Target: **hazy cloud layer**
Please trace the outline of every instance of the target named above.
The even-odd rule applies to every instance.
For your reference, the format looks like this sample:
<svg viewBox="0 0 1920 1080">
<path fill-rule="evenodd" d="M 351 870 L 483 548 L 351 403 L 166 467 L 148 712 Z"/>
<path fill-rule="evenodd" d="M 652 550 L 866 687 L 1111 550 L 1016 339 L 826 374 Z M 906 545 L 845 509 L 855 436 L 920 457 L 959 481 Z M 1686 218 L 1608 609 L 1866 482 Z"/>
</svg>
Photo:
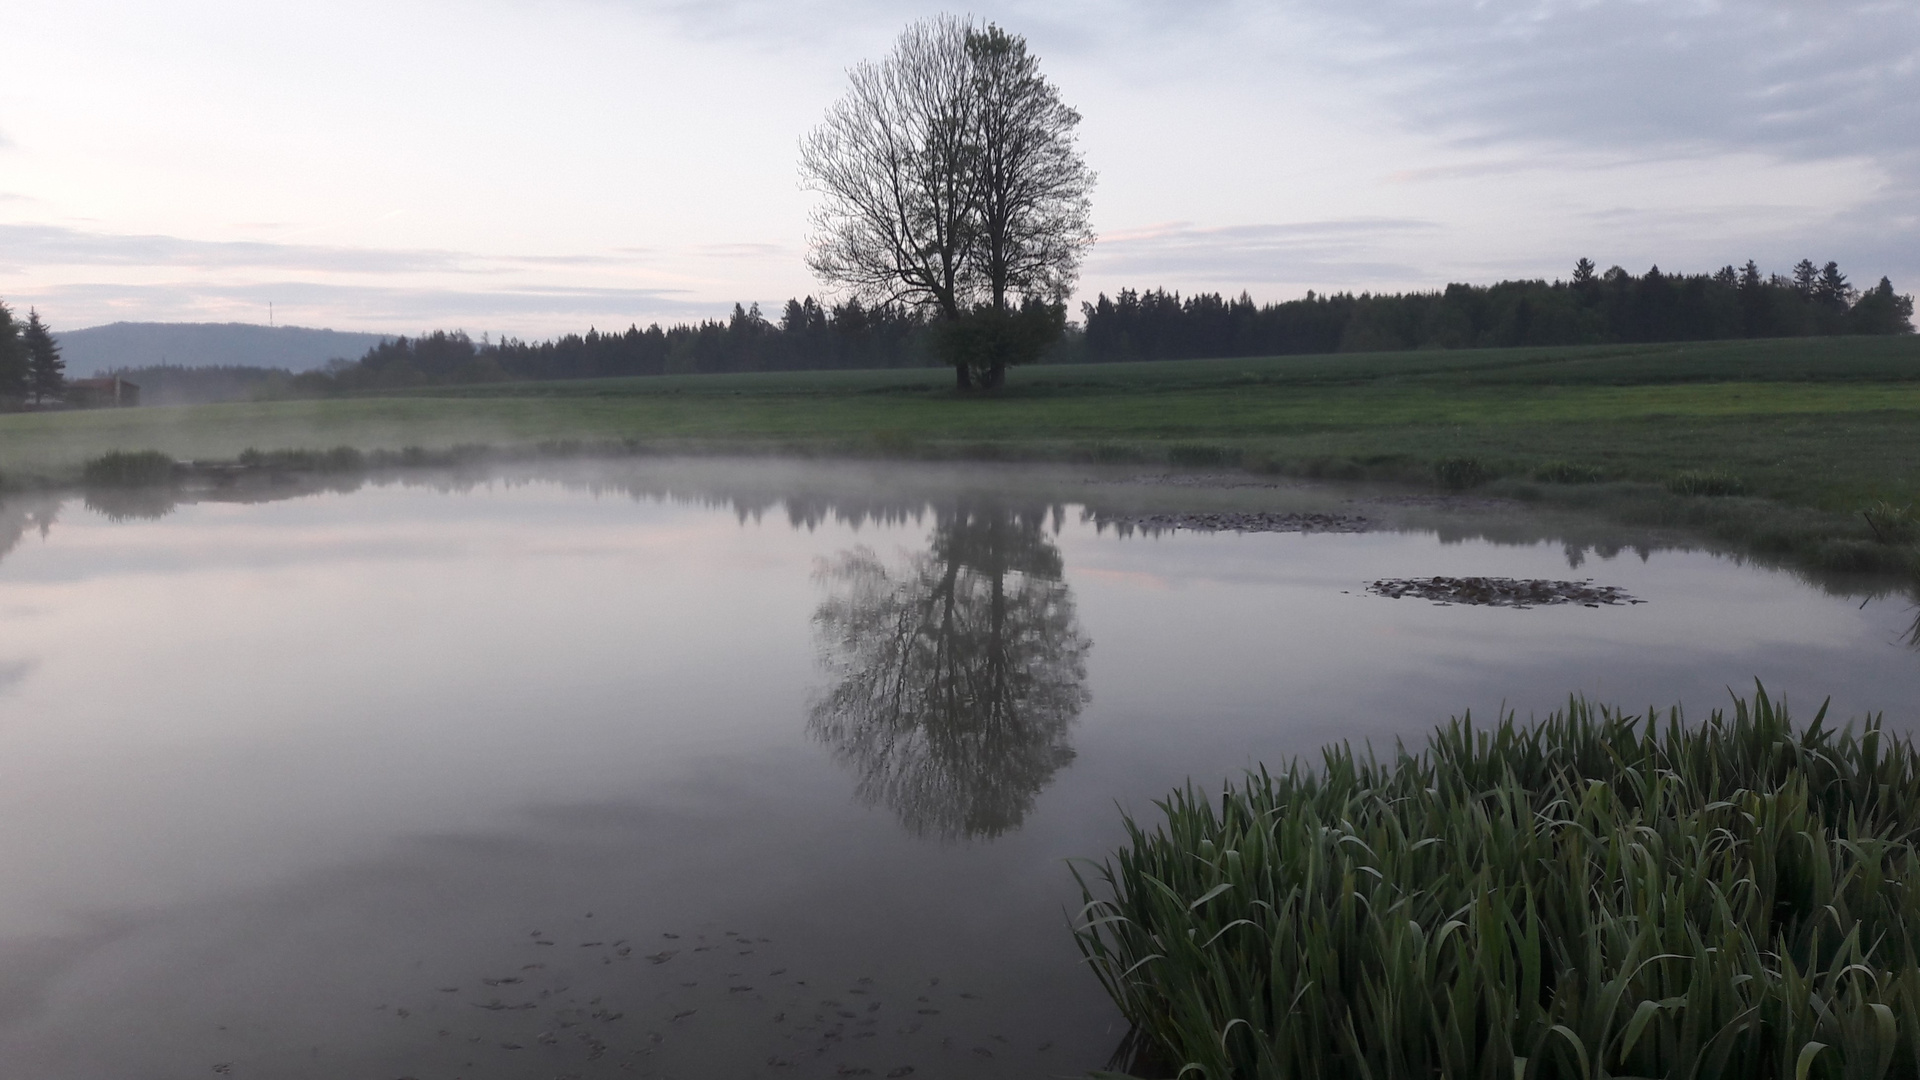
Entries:
<svg viewBox="0 0 1920 1080">
<path fill-rule="evenodd" d="M 448 251 L 333 247 L 259 241 L 207 241 L 161 235 L 120 235 L 45 225 L 0 224 L 0 266 L 156 266 L 203 269 L 270 269 L 342 274 L 497 273 L 514 265 L 583 267 L 632 264 L 633 258 L 601 255 L 522 255 L 490 256 Z"/>
<path fill-rule="evenodd" d="M 1394 219 L 1354 219 L 1318 222 L 1202 227 L 1183 222 L 1105 236 L 1091 253 L 1088 270 L 1105 278 L 1123 277 L 1146 283 L 1227 278 L 1253 286 L 1277 282 L 1319 281 L 1330 285 L 1363 287 L 1375 280 L 1401 281 L 1420 277 L 1418 267 L 1378 260 L 1378 253 L 1393 248 L 1395 238 L 1434 230 L 1432 222 Z"/>
<path fill-rule="evenodd" d="M 457 18 L 415 0 L 338 8 L 297 0 L 239 22 L 216 0 L 182 0 L 160 17 L 130 0 L 20 0 L 12 22 L 47 44 L 0 67 L 0 100 L 35 101 L 34 113 L 8 112 L 0 139 L 0 296 L 36 302 L 65 327 L 122 318 L 250 317 L 267 302 L 307 323 L 405 332 L 444 323 L 536 333 L 724 313 L 732 302 L 822 291 L 803 269 L 805 203 L 794 178 L 795 142 L 840 88 L 845 67 L 880 54 L 908 20 L 963 9 L 1024 34 L 1085 117 L 1101 240 L 1086 261 L 1086 291 L 1165 286 L 1281 298 L 1313 289 L 1402 288 L 1562 272 L 1574 257 L 1693 271 L 1753 257 L 1775 270 L 1800 257 L 1837 260 L 1863 284 L 1885 272 L 1906 290 L 1920 289 L 1920 24 L 1910 0 L 1201 0 L 1069 0 L 1042 6 L 994 0 L 955 10 L 935 0 L 551 0 L 472 0 Z M 90 79 L 60 97 L 30 96 L 51 72 L 86 69 Z M 398 45 L 431 31 L 444 46 L 426 53 Z M 517 73 L 510 93 L 499 92 L 502 61 Z"/>
<path fill-rule="evenodd" d="M 1920 22 L 1910 4 L 1876 0 L 1746 0 L 1490 0 L 1478 3 L 1400 0 L 1383 4 L 1330 6 L 1322 10 L 1364 34 L 1365 56 L 1350 63 L 1414 73 L 1394 98 L 1415 122 L 1451 125 L 1464 138 L 1490 141 L 1511 139 L 1641 151 L 1653 146 L 1768 150 L 1788 155 L 1911 158 L 1920 132 Z"/>
<path fill-rule="evenodd" d="M 675 290 L 545 287 L 538 286 L 481 290 L 342 285 L 297 281 L 281 281 L 234 285 L 192 282 L 150 284 L 81 283 L 50 286 L 36 294 L 35 301 L 46 308 L 64 306 L 96 313 L 89 323 L 140 319 L 153 310 L 175 313 L 167 321 L 232 318 L 257 323 L 271 301 L 282 323 L 408 334 L 439 328 L 465 328 L 476 336 L 484 331 L 514 333 L 526 323 L 584 329 L 590 324 L 613 329 L 660 320 L 681 321 L 714 315 L 714 305 Z"/>
</svg>

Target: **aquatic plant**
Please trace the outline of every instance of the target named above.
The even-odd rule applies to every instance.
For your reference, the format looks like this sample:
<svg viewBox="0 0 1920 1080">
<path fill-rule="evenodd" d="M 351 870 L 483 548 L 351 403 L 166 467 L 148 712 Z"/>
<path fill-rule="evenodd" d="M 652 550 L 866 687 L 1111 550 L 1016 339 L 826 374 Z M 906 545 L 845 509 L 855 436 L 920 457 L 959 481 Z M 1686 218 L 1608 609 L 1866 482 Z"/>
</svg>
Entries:
<svg viewBox="0 0 1920 1080">
<path fill-rule="evenodd" d="M 329 450 L 294 449 L 260 450 L 252 447 L 242 451 L 237 458 L 238 464 L 249 467 L 288 471 L 331 472 L 349 472 L 360 471 L 366 467 L 366 455 L 351 446 L 339 446 Z"/>
<path fill-rule="evenodd" d="M 169 483 L 174 479 L 175 463 L 171 457 L 157 451 L 112 451 L 87 460 L 82 467 L 82 482 L 90 487 L 102 488 L 121 487 L 141 487 Z"/>
<path fill-rule="evenodd" d="M 1240 462 L 1242 455 L 1238 448 L 1214 444 L 1196 443 L 1176 443 L 1167 448 L 1167 458 L 1170 464 L 1183 467 L 1231 466 Z"/>
<path fill-rule="evenodd" d="M 1875 540 L 1883 544 L 1894 545 L 1912 543 L 1920 533 L 1920 517 L 1916 516 L 1913 504 L 1898 505 L 1884 500 L 1871 504 L 1861 512 Z"/>
<path fill-rule="evenodd" d="M 1731 496 L 1745 494 L 1748 488 L 1740 479 L 1724 473 L 1705 471 L 1684 471 L 1669 478 L 1666 483 L 1667 490 L 1675 494 L 1705 496 Z"/>
<path fill-rule="evenodd" d="M 1594 467 L 1557 460 L 1546 463 L 1535 470 L 1532 475 L 1536 481 L 1563 484 L 1590 484 L 1599 482 L 1605 478 L 1600 470 Z"/>
<path fill-rule="evenodd" d="M 1479 486 L 1491 479 L 1493 474 L 1476 459 L 1465 457 L 1448 457 L 1436 461 L 1434 467 L 1435 476 L 1441 485 L 1451 490 L 1459 491 Z"/>
<path fill-rule="evenodd" d="M 1877 718 L 1835 731 L 1820 714 L 1801 732 L 1763 691 L 1702 723 L 1619 714 L 1576 699 L 1540 724 L 1449 722 L 1419 754 L 1401 748 L 1387 761 L 1344 744 L 1326 748 L 1320 768 L 1262 769 L 1212 801 L 1190 787 L 1159 803 L 1166 820 L 1150 830 L 1129 818 L 1127 846 L 1077 878 L 1086 897 L 1075 935 L 1095 974 L 1171 1072 L 1207 1078 L 1542 1078 L 1659 1077 L 1800 1079 L 1920 1077 L 1920 890 L 1914 832 L 1920 825 L 1920 758 L 1909 738 L 1885 732 Z"/>
</svg>

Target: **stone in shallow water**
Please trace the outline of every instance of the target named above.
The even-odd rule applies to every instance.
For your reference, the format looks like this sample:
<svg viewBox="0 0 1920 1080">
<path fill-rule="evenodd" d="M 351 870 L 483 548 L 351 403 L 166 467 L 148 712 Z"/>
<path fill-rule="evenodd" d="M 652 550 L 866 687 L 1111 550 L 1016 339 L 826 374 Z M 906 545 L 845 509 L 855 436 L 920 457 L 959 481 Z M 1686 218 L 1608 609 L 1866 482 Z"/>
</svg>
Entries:
<svg viewBox="0 0 1920 1080">
<path fill-rule="evenodd" d="M 1432 578 L 1382 579 L 1371 582 L 1367 587 L 1368 592 L 1394 599 L 1411 596 L 1445 604 L 1456 603 L 1483 606 L 1505 606 L 1524 609 L 1534 606 L 1576 603 L 1591 607 L 1645 603 L 1616 586 L 1595 585 L 1591 580 L 1573 581 L 1487 577 L 1453 577 L 1437 576 Z"/>
<path fill-rule="evenodd" d="M 1369 518 L 1354 514 L 1307 512 L 1235 512 L 1230 511 L 1097 516 L 1099 524 L 1149 532 L 1180 529 L 1191 531 L 1257 533 L 1263 532 L 1354 533 L 1369 531 L 1375 525 Z"/>
</svg>

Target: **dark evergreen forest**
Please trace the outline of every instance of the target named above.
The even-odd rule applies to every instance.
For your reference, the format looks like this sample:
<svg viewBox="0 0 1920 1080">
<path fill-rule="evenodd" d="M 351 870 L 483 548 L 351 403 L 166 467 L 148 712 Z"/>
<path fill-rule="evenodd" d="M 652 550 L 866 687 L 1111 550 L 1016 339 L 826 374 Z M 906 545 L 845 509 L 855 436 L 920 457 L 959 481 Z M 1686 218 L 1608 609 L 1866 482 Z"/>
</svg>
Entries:
<svg viewBox="0 0 1920 1080">
<path fill-rule="evenodd" d="M 295 376 L 294 387 L 307 390 L 372 389 L 459 383 L 763 371 L 920 366 L 931 364 L 928 323 L 916 313 L 902 308 L 865 308 L 856 300 L 826 308 L 810 298 L 788 301 L 777 324 L 765 318 L 757 304 L 745 309 L 737 304 L 729 320 L 641 329 L 634 325 L 622 332 L 572 334 L 539 343 L 506 338 L 496 343 L 474 341 L 459 331 L 402 338 L 373 347 L 357 362 L 336 361 L 326 369 Z"/>
<path fill-rule="evenodd" d="M 1664 274 L 1656 266 L 1638 277 L 1618 267 L 1597 275 L 1591 262 L 1581 259 L 1570 281 L 1510 281 L 1488 286 L 1454 284 L 1439 292 L 1399 294 L 1338 293 L 1261 306 L 1244 295 L 1233 301 L 1212 293 L 1183 297 L 1158 290 L 1138 294 L 1130 290 L 1083 305 L 1085 354 L 1089 360 L 1164 359 L 1422 349 L 1654 342 L 1912 332 L 1913 298 L 1896 294 L 1887 278 L 1863 293 L 1854 289 L 1833 261 L 1820 269 L 1804 259 L 1790 276 L 1763 276 L 1753 262 L 1699 275 Z"/>
<path fill-rule="evenodd" d="M 1583 258 L 1568 281 L 1508 281 L 1489 286 L 1451 284 L 1441 291 L 1398 294 L 1334 293 L 1260 306 L 1247 297 L 1128 290 L 1081 305 L 1082 321 L 1046 357 L 1060 363 L 1452 348 L 1647 342 L 1828 335 L 1912 333 L 1913 297 L 1896 293 L 1886 277 L 1865 292 L 1855 289 L 1833 261 L 1820 268 L 1803 259 L 1790 275 L 1763 275 L 1753 262 L 1707 274 L 1630 273 L 1617 266 L 1601 274 Z M 480 382 L 758 371 L 929 366 L 940 364 L 931 323 L 905 307 L 866 308 L 853 301 L 826 307 L 811 298 L 788 301 L 776 322 L 755 306 L 736 306 L 729 320 L 570 335 L 546 341 L 474 341 L 461 332 L 441 332 L 379 344 L 360 359 L 294 377 L 296 388 L 321 392 Z"/>
</svg>

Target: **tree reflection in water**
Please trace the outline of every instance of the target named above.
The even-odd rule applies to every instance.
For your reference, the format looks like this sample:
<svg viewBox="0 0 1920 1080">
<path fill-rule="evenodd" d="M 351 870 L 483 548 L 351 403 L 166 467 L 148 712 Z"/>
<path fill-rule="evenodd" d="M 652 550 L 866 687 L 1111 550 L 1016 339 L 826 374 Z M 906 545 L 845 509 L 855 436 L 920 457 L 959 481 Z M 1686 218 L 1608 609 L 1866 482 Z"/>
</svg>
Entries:
<svg viewBox="0 0 1920 1080">
<path fill-rule="evenodd" d="M 955 838 L 995 837 L 1018 827 L 1054 773 L 1074 759 L 1068 731 L 1088 698 L 1084 661 L 1091 644 L 1081 631 L 1059 551 L 1044 532 L 1044 514 L 970 505 L 937 513 L 929 550 L 912 556 L 904 568 L 888 569 L 869 548 L 858 547 L 820 565 L 816 577 L 830 591 L 813 618 L 822 663 L 836 680 L 812 705 L 809 730 L 859 773 L 858 795 L 869 805 L 885 803 L 915 835 Z"/>
</svg>

